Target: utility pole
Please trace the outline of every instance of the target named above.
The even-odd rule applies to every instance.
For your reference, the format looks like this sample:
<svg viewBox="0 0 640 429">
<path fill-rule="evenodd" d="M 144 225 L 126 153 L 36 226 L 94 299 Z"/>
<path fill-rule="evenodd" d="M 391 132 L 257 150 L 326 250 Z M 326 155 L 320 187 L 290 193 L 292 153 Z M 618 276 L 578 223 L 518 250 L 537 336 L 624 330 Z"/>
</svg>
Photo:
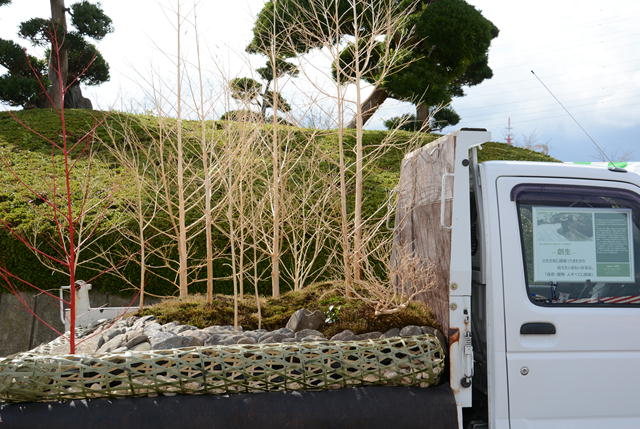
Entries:
<svg viewBox="0 0 640 429">
<path fill-rule="evenodd" d="M 512 130 L 510 117 L 508 117 L 508 123 L 507 130 L 506 143 L 510 145 L 512 145 L 513 141 L 512 134 Z"/>
</svg>

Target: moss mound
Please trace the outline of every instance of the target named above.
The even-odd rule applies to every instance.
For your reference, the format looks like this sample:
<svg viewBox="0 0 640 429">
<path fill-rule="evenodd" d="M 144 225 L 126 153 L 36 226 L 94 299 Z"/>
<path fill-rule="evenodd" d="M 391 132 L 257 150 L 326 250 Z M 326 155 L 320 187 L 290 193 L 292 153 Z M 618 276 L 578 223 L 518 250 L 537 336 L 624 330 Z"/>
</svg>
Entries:
<svg viewBox="0 0 640 429">
<path fill-rule="evenodd" d="M 361 300 L 347 298 L 342 294 L 340 283 L 325 282 L 309 286 L 299 291 L 290 291 L 277 298 L 260 299 L 262 319 L 261 328 L 272 330 L 284 327 L 292 314 L 299 309 L 320 310 L 327 313 L 330 306 L 334 306 L 335 316 L 321 327 L 320 331 L 328 338 L 346 329 L 352 330 L 355 334 L 377 331 L 383 332 L 391 328 L 410 325 L 435 326 L 434 320 L 427 307 L 421 303 L 415 302 L 398 312 L 390 315 L 375 316 L 373 309 Z M 160 323 L 177 322 L 181 324 L 188 324 L 202 328 L 213 325 L 233 325 L 233 297 L 226 295 L 216 295 L 211 305 L 206 304 L 206 298 L 200 294 L 183 299 L 173 298 L 166 299 L 139 312 L 138 315 L 154 315 Z M 258 312 L 255 297 L 245 297 L 238 301 L 238 323 L 245 329 L 259 329 Z"/>
<path fill-rule="evenodd" d="M 504 143 L 490 142 L 482 145 L 482 149 L 478 150 L 478 161 L 482 162 L 494 160 L 519 161 L 548 162 L 560 162 L 560 161 L 548 155 L 528 149 L 510 145 Z"/>
</svg>

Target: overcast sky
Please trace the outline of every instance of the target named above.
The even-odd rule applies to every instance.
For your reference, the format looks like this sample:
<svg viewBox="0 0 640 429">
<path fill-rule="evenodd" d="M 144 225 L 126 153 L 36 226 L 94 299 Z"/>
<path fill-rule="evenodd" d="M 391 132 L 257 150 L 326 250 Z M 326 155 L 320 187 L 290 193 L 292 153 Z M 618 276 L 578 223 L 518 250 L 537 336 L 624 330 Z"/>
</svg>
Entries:
<svg viewBox="0 0 640 429">
<path fill-rule="evenodd" d="M 638 0 L 618 0 L 614 3 L 591 0 L 535 1 L 471 0 L 501 31 L 490 52 L 490 62 L 495 77 L 467 90 L 467 96 L 454 101 L 453 106 L 464 119 L 456 127 L 485 127 L 491 131 L 495 140 L 504 142 L 510 117 L 515 144 L 533 143 L 550 145 L 551 154 L 563 160 L 587 161 L 598 159 L 597 151 L 582 132 L 529 71 L 534 70 L 596 140 L 613 156 L 640 159 L 640 9 Z M 96 88 L 84 90 L 98 108 L 139 109 L 145 99 L 142 82 L 150 77 L 150 69 L 158 70 L 171 80 L 170 63 L 161 50 L 171 53 L 175 48 L 175 34 L 170 24 L 172 5 L 170 0 L 102 0 L 103 7 L 114 23 L 115 31 L 97 45 L 111 66 L 111 81 Z M 209 81 L 216 81 L 222 74 L 232 77 L 247 74 L 260 60 L 246 56 L 243 49 L 250 39 L 253 20 L 264 0 L 202 1 L 198 7 L 198 18 Z M 47 17 L 50 3 L 45 0 L 14 0 L 12 5 L 0 8 L 0 37 L 15 40 L 18 23 L 32 16 Z M 381 129 L 383 119 L 413 110 L 410 105 L 388 100 L 368 126 Z M 302 78 L 287 84 L 284 92 L 296 102 L 304 101 L 297 90 L 305 85 Z M 193 30 L 186 25 L 183 35 L 185 40 L 193 39 Z M 185 43 L 188 55 L 193 53 L 193 43 Z"/>
</svg>

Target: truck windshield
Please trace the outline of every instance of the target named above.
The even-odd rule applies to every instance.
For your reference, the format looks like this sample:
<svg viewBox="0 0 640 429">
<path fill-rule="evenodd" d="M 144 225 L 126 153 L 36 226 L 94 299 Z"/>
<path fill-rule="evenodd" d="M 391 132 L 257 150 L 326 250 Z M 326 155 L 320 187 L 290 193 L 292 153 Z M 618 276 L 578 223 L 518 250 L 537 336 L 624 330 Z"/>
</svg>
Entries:
<svg viewBox="0 0 640 429">
<path fill-rule="evenodd" d="M 624 190 L 599 187 L 523 184 L 514 188 L 511 195 L 517 206 L 528 296 L 532 302 L 538 305 L 589 306 L 631 306 L 640 305 L 640 200 L 637 194 Z"/>
</svg>

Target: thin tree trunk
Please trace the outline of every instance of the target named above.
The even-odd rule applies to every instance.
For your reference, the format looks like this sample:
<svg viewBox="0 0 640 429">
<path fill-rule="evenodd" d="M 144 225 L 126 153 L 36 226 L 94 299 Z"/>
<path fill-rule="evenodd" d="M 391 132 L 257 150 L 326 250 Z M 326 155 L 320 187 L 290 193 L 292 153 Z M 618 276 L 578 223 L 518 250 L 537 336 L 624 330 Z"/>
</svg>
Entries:
<svg viewBox="0 0 640 429">
<path fill-rule="evenodd" d="M 141 310 L 144 306 L 145 288 L 146 264 L 146 245 L 144 232 L 145 224 L 142 201 L 142 181 L 138 176 L 137 183 L 137 193 L 136 208 L 138 216 L 138 225 L 139 229 L 138 232 L 139 236 L 138 237 L 140 245 L 140 289 L 139 306 Z"/>
<path fill-rule="evenodd" d="M 212 199 L 212 180 L 209 161 L 209 148 L 207 144 L 204 99 L 204 91 L 198 27 L 197 24 L 197 12 L 194 8 L 194 26 L 196 41 L 198 78 L 200 101 L 199 111 L 200 121 L 200 138 L 202 162 L 204 174 L 204 189 L 205 209 L 204 218 L 206 257 L 206 300 L 207 304 L 213 304 L 213 279 L 214 275 L 213 268 L 213 245 L 211 203 Z"/>
<path fill-rule="evenodd" d="M 234 159 L 230 156 L 234 150 L 230 146 L 226 157 L 227 167 L 227 184 L 228 200 L 226 212 L 229 232 L 229 242 L 231 250 L 231 261 L 233 292 L 233 324 L 234 328 L 238 329 L 238 281 L 236 255 L 236 232 L 234 223 L 233 202 L 233 193 L 235 189 L 234 184 Z M 226 143 L 229 146 L 230 142 Z"/>
<path fill-rule="evenodd" d="M 364 111 L 373 113 L 372 109 L 363 109 L 361 86 L 362 72 L 359 61 L 355 61 L 356 101 L 356 113 L 355 117 L 356 133 L 356 156 L 354 216 L 353 268 L 353 278 L 357 283 L 361 278 L 362 238 L 362 215 L 363 193 L 363 141 Z M 359 49 L 359 34 L 356 29 L 355 40 L 355 58 L 360 58 Z M 354 6 L 354 22 L 357 22 L 358 16 Z"/>
<path fill-rule="evenodd" d="M 266 120 L 267 100 L 267 95 L 271 82 L 271 80 L 270 80 L 266 82 L 265 89 L 264 93 L 262 94 L 261 101 L 261 116 L 262 120 Z M 276 111 L 274 110 L 273 114 L 275 115 Z"/>
<path fill-rule="evenodd" d="M 244 299 L 245 259 L 245 243 L 246 241 L 245 232 L 244 215 L 245 217 L 244 188 L 243 183 L 244 177 L 241 177 L 239 184 L 239 196 L 238 219 L 240 237 L 239 244 L 239 279 L 238 283 L 239 287 L 239 295 L 240 299 Z M 242 154 L 243 160 L 248 155 Z"/>
<path fill-rule="evenodd" d="M 254 291 L 256 303 L 258 323 L 258 329 L 262 329 L 262 321 L 261 306 L 259 296 L 259 281 L 258 272 L 257 249 L 257 235 L 258 237 L 257 228 L 257 219 L 253 219 L 252 226 L 253 257 L 253 277 Z M 252 198 L 253 202 L 255 200 Z"/>
<path fill-rule="evenodd" d="M 276 298 L 280 296 L 280 260 L 281 238 L 281 215 L 280 211 L 281 189 L 280 152 L 280 146 L 277 125 L 278 98 L 276 95 L 278 92 L 277 79 L 273 79 L 273 94 L 272 107 L 273 111 L 272 132 L 272 176 L 273 226 L 271 264 L 272 296 Z M 276 60 L 275 45 L 271 45 L 271 61 L 273 76 L 276 76 Z"/>
<path fill-rule="evenodd" d="M 361 111 L 362 124 L 364 125 L 373 115 L 377 110 L 389 96 L 386 90 L 378 86 L 376 86 L 373 91 L 369 96 L 364 102 L 360 104 L 359 108 Z M 357 128 L 357 114 L 346 127 L 350 129 L 354 129 Z"/>
<path fill-rule="evenodd" d="M 68 52 L 66 46 L 65 39 L 67 30 L 64 0 L 50 0 L 53 33 L 49 36 L 56 39 L 52 43 L 49 61 L 49 69 L 48 76 L 51 83 L 48 91 L 52 107 L 59 109 L 64 108 L 64 88 L 67 84 L 68 68 Z M 58 81 L 62 75 L 62 82 Z"/>
<path fill-rule="evenodd" d="M 352 277 L 351 256 L 351 249 L 348 229 L 349 229 L 347 197 L 346 172 L 346 165 L 344 149 L 344 99 L 341 92 L 342 90 L 338 85 L 338 137 L 339 159 L 340 195 L 341 230 L 342 246 L 343 261 L 345 281 L 345 291 L 347 296 L 351 296 L 351 289 L 353 281 Z"/>
<path fill-rule="evenodd" d="M 181 29 L 180 0 L 178 1 L 177 12 L 177 83 L 176 115 L 177 117 L 176 129 L 177 161 L 177 182 L 178 204 L 178 231 L 179 235 L 178 240 L 179 266 L 178 270 L 179 282 L 179 294 L 180 298 L 188 297 L 187 257 L 186 207 L 184 183 L 184 151 L 182 135 L 181 100 Z"/>
<path fill-rule="evenodd" d="M 428 122 L 430 114 L 430 107 L 423 103 L 418 103 L 416 107 L 416 119 L 422 130 L 428 130 L 429 126 Z"/>
<path fill-rule="evenodd" d="M 346 164 L 344 148 L 345 112 L 345 100 L 343 92 L 344 90 L 340 82 L 342 82 L 342 69 L 336 66 L 336 80 L 338 119 L 338 138 L 339 160 L 340 200 L 341 228 L 342 252 L 343 265 L 345 282 L 345 293 L 349 298 L 352 294 L 351 290 L 353 283 L 351 261 L 351 250 L 349 232 L 349 217 L 347 201 Z M 339 15 L 339 6 L 337 1 L 334 5 L 334 11 L 336 22 Z M 341 64 L 338 60 L 335 64 Z M 336 56 L 338 58 L 339 52 Z"/>
<path fill-rule="evenodd" d="M 207 304 L 212 304 L 213 300 L 213 279 L 214 275 L 213 268 L 213 246 L 211 205 L 212 193 L 212 183 L 209 164 L 207 158 L 209 155 L 203 146 L 202 154 L 203 158 L 203 166 L 205 173 L 204 189 L 205 191 L 205 230 L 206 262 L 206 282 Z M 206 139 L 205 132 L 205 123 L 203 117 L 201 127 L 202 125 L 202 140 Z"/>
</svg>

